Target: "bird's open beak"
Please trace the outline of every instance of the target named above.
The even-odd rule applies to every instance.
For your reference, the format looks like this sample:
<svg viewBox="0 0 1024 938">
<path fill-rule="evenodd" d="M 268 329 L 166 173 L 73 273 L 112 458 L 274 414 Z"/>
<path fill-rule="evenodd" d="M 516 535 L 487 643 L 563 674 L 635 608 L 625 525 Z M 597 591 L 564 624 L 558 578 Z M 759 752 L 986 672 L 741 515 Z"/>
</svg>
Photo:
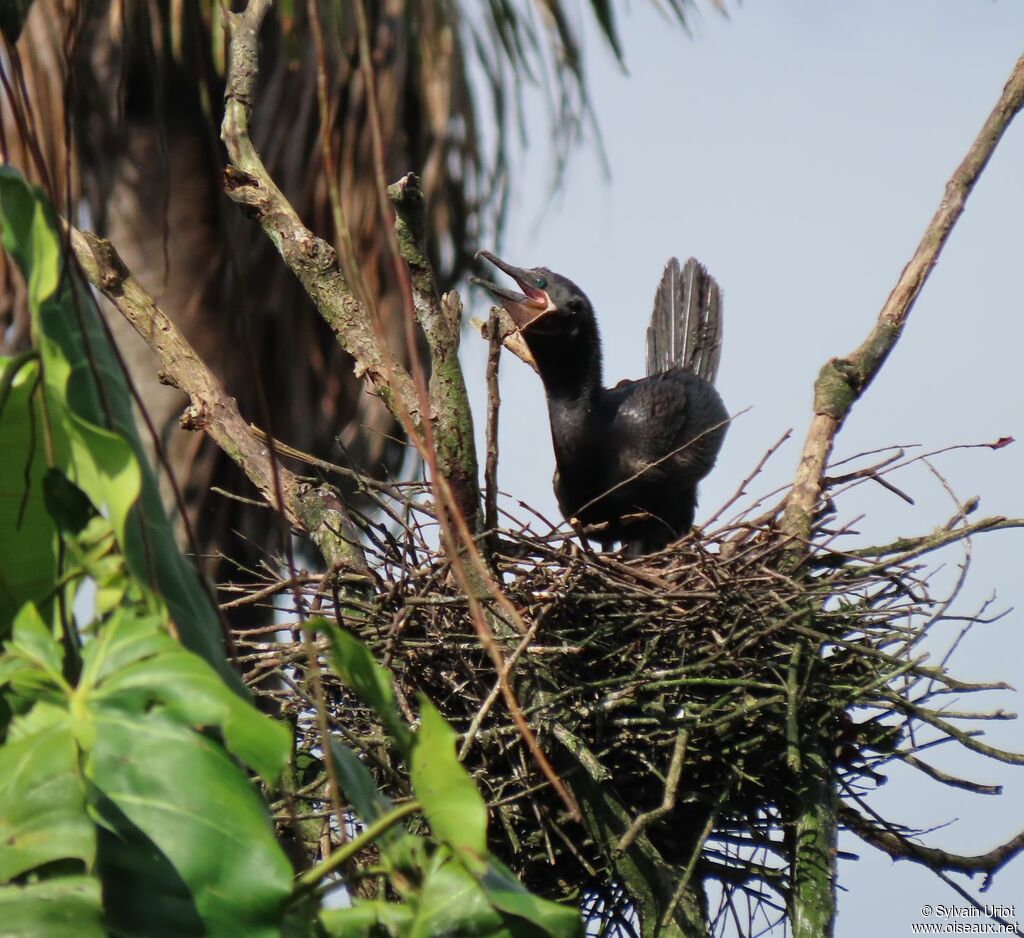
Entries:
<svg viewBox="0 0 1024 938">
<path fill-rule="evenodd" d="M 476 259 L 483 258 L 514 279 L 524 293 L 518 293 L 478 277 L 469 277 L 470 281 L 484 288 L 506 309 L 516 326 L 522 331 L 555 308 L 546 291 L 532 285 L 533 274 L 529 271 L 512 266 L 488 251 L 482 250 L 475 255 Z"/>
</svg>

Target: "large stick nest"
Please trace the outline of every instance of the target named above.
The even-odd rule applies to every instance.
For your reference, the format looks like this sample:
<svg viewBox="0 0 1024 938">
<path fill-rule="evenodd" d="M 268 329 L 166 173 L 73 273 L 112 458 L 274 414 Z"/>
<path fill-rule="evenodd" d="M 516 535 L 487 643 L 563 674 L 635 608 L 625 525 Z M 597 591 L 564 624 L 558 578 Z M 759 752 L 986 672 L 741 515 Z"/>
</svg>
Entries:
<svg viewBox="0 0 1024 938">
<path fill-rule="evenodd" d="M 526 625 L 527 635 L 483 594 L 488 626 L 502 644 L 520 706 L 563 781 L 588 805 L 586 825 L 569 821 L 565 805 L 539 770 L 497 689 L 495 669 L 481 644 L 420 486 L 379 487 L 375 491 L 386 516 L 361 521 L 373 573 L 353 591 L 336 580 L 311 576 L 304 595 L 360 638 L 395 675 L 401 706 L 414 721 L 417 692 L 427 695 L 461 734 L 464 758 L 492 807 L 491 845 L 534 889 L 565 897 L 581 889 L 607 908 L 616 894 L 618 850 L 639 842 L 678 871 L 697 862 L 695 879 L 719 881 L 726 895 L 741 890 L 778 910 L 787 885 L 785 810 L 809 738 L 833 765 L 849 808 L 885 779 L 886 764 L 897 759 L 941 781 L 950 780 L 920 759 L 919 751 L 949 739 L 988 753 L 987 748 L 928 706 L 933 697 L 1005 686 L 966 684 L 926 661 L 917 646 L 934 623 L 948 616 L 952 596 L 932 597 L 921 556 L 979 530 L 1015 523 L 998 518 L 968 524 L 969 506 L 932 534 L 874 548 L 840 550 L 844 532 L 829 529 L 835 514 L 822 508 L 805 562 L 783 575 L 793 545 L 778 536 L 779 506 L 765 510 L 757 503 L 654 556 L 633 560 L 595 552 L 562 530 L 536 531 L 543 519 L 503 529 L 490 537 L 492 569 Z M 318 748 L 302 647 L 247 633 L 238 637 L 257 685 L 280 700 L 307 729 L 304 746 Z M 365 752 L 380 784 L 396 796 L 408 795 L 405 777 L 372 713 L 330 675 L 326 676 L 332 726 Z M 892 459 L 844 479 L 877 479 Z M 593 783 L 600 783 L 604 808 L 594 809 Z M 285 680 L 284 687 L 261 681 L 272 673 Z"/>
</svg>

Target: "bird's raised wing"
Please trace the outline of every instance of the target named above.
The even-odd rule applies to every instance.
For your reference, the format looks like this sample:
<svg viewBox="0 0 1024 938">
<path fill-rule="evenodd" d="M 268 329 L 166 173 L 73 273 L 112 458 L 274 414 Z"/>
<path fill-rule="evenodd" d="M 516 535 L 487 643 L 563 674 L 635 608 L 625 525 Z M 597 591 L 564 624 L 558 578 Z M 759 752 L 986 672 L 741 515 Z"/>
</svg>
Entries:
<svg viewBox="0 0 1024 938">
<path fill-rule="evenodd" d="M 691 257 L 681 269 L 678 259 L 674 257 L 668 261 L 655 296 L 654 305 L 647 333 L 647 374 L 652 375 L 677 367 L 684 368 L 713 384 L 717 375 L 722 341 L 722 311 L 721 292 L 715 280 L 697 260 Z"/>
</svg>

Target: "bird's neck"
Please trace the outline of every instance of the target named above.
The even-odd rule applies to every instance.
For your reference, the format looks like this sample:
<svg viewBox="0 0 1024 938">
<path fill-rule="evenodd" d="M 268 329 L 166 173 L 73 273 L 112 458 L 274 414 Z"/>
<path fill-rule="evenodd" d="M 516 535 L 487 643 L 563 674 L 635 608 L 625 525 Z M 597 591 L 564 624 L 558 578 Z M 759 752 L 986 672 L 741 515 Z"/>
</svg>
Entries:
<svg viewBox="0 0 1024 938">
<path fill-rule="evenodd" d="M 602 392 L 602 360 L 600 340 L 595 330 L 592 334 L 568 340 L 561 337 L 528 337 L 528 345 L 537 365 L 549 404 L 549 409 L 556 406 L 559 411 L 588 409 Z"/>
<path fill-rule="evenodd" d="M 599 402 L 603 388 L 601 354 L 599 341 L 595 337 L 589 341 L 573 343 L 536 341 L 529 343 L 544 385 L 556 458 L 563 476 L 573 466 L 588 463 L 598 441 L 606 437 L 602 431 Z"/>
<path fill-rule="evenodd" d="M 556 459 L 560 472 L 565 476 L 576 474 L 581 467 L 594 468 L 603 443 L 607 445 L 607 434 L 602 432 L 600 412 L 596 402 L 589 398 L 547 397 L 552 438 Z"/>
</svg>

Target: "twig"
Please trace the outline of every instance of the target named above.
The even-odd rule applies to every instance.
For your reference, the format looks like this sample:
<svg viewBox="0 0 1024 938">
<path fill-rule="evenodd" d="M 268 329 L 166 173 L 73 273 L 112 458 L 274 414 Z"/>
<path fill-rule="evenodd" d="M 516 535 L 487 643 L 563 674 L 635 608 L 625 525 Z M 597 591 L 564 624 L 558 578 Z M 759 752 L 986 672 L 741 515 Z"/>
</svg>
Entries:
<svg viewBox="0 0 1024 938">
<path fill-rule="evenodd" d="M 496 681 L 492 689 L 474 715 L 466 732 L 458 754 L 458 760 L 463 761 L 469 753 L 480 727 L 501 691 L 501 681 Z M 514 650 L 505 661 L 503 669 L 506 677 L 510 674 L 520 656 L 528 649 L 542 621 L 538 615 L 528 632 Z"/>
<path fill-rule="evenodd" d="M 423 370 L 418 358 L 411 317 L 404 321 L 413 370 L 411 382 L 421 415 L 439 402 L 437 437 L 431 419 L 423 419 L 418 429 L 410 426 L 412 415 L 403 396 L 395 396 L 389 405 L 416 444 L 428 467 L 436 501 L 444 510 L 437 512 L 443 540 L 453 573 L 467 597 L 470 618 L 481 644 L 493 664 L 508 711 L 530 755 L 564 803 L 571 818 L 581 817 L 574 799 L 551 765 L 523 714 L 507 675 L 503 656 L 480 599 L 481 588 L 489 593 L 521 634 L 528 632 L 520 614 L 487 571 L 473 537 L 482 524 L 471 416 L 457 357 L 461 304 L 456 295 L 448 295 L 437 312 L 430 296 L 423 295 L 433 284 L 415 283 L 408 274 L 426 270 L 424 257 L 414 258 L 408 238 L 400 239 L 401 227 L 386 227 L 396 274 L 408 309 L 418 311 L 431 350 L 433 367 L 445 370 L 442 379 L 431 384 L 438 396 L 428 398 Z M 355 0 L 353 7 L 356 16 L 361 67 L 368 94 L 368 110 L 381 221 L 386 221 L 388 193 L 383 174 L 384 156 L 369 43 L 369 34 L 363 0 Z M 409 235 L 415 234 L 415 222 L 407 213 L 402 220 Z M 403 270 L 403 262 L 411 265 L 411 271 Z"/>
<path fill-rule="evenodd" d="M 853 549 L 843 552 L 849 557 L 871 559 L 891 558 L 890 564 L 903 564 L 952 543 L 960 541 L 982 531 L 989 531 L 1020 528 L 1024 527 L 1024 518 L 1007 518 L 999 516 L 993 516 L 950 530 L 943 527 L 930 534 L 911 538 L 902 538 L 888 544 L 875 547 Z"/>
<path fill-rule="evenodd" d="M 759 460 L 752 471 L 745 477 L 731 497 L 717 509 L 713 515 L 705 522 L 704 527 L 709 529 L 710 525 L 723 515 L 725 511 L 746 494 L 747 487 L 762 470 L 768 461 L 781 446 L 787 442 L 792 435 L 792 429 L 787 429 L 779 439 L 769 447 Z"/>
<path fill-rule="evenodd" d="M 485 321 L 477 317 L 471 317 L 469 321 L 471 326 L 488 342 L 497 339 L 513 355 L 537 372 L 537 366 L 521 332 L 515 325 L 506 311 L 500 307 L 491 307 L 490 321 Z"/>
<path fill-rule="evenodd" d="M 937 716 L 934 712 L 921 707 L 892 692 L 883 692 L 883 697 L 891 703 L 893 707 L 930 725 L 948 736 L 955 738 L 966 748 L 998 761 L 1013 765 L 1024 765 L 1024 754 L 1014 752 L 987 745 L 979 742 L 970 735 Z"/>
<path fill-rule="evenodd" d="M 619 851 L 625 851 L 646 827 L 672 811 L 675 806 L 677 790 L 681 776 L 688 737 L 687 730 L 680 730 L 677 734 L 666 779 L 662 803 L 659 807 L 638 815 L 616 845 Z"/>
<path fill-rule="evenodd" d="M 497 502 L 498 498 L 497 472 L 498 468 L 498 425 L 501 400 L 498 377 L 499 373 L 501 342 L 497 329 L 498 318 L 495 310 L 492 310 L 488 334 L 489 340 L 486 379 L 488 397 L 486 435 L 485 486 L 485 500 L 484 523 L 485 530 L 492 531 L 496 529 L 498 524 Z"/>
<path fill-rule="evenodd" d="M 1024 850 L 1024 832 L 1019 833 L 1008 841 L 983 854 L 970 856 L 955 854 L 937 848 L 927 847 L 914 843 L 891 828 L 869 820 L 850 808 L 840 808 L 840 819 L 850 830 L 863 840 L 888 854 L 894 859 L 910 859 L 934 870 L 953 870 L 965 873 L 983 872 L 991 876 Z"/>
<path fill-rule="evenodd" d="M 365 376 L 393 413 L 397 409 L 407 413 L 415 429 L 420 427 L 423 416 L 418 392 L 408 371 L 401 366 L 377 335 L 363 304 L 354 296 L 337 265 L 334 248 L 307 228 L 271 178 L 252 142 L 248 131 L 258 68 L 258 33 L 272 0 L 251 0 L 243 13 L 226 13 L 231 35 L 230 55 L 221 136 L 232 162 L 225 170 L 225 189 L 229 197 L 250 211 L 300 282 L 320 313 L 354 361 L 357 377 Z"/>
<path fill-rule="evenodd" d="M 298 898 L 308 892 L 329 875 L 406 817 L 419 811 L 421 807 L 419 802 L 413 800 L 397 806 L 391 811 L 368 826 L 359 836 L 354 838 L 316 867 L 305 872 L 297 878 L 292 899 Z"/>
</svg>

